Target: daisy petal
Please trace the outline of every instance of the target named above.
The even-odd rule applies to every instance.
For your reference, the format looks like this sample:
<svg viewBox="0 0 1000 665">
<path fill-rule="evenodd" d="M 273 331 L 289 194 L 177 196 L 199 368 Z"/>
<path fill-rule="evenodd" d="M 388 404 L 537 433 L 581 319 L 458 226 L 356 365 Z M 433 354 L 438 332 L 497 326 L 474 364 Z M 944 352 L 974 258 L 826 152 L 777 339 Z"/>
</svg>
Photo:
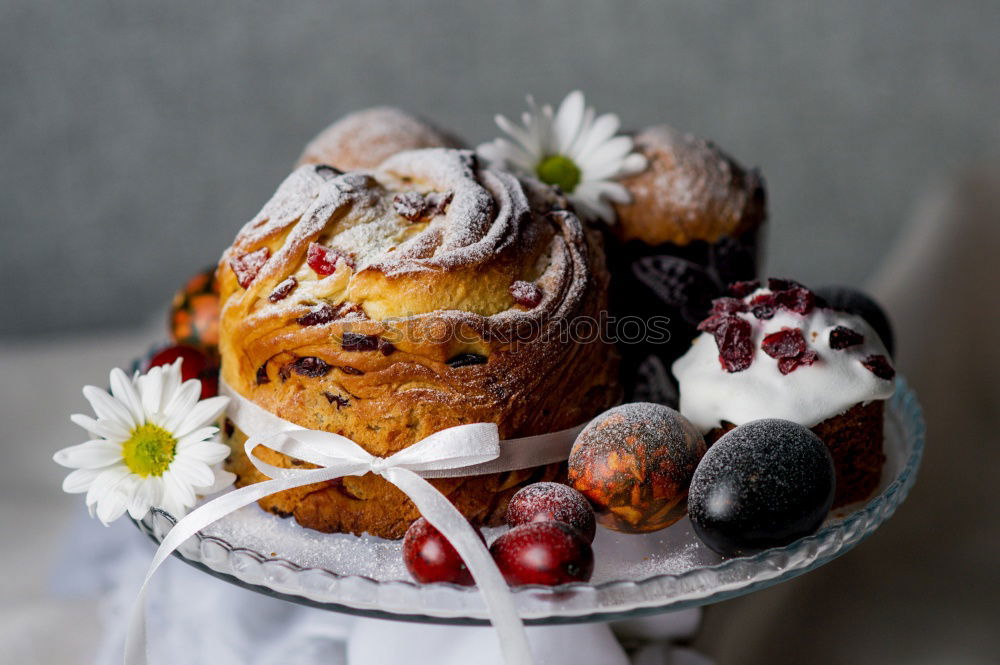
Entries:
<svg viewBox="0 0 1000 665">
<path fill-rule="evenodd" d="M 231 449 L 227 446 L 223 444 L 210 441 L 203 441 L 189 446 L 178 453 L 186 457 L 211 465 L 217 464 L 227 458 L 231 454 Z"/>
<path fill-rule="evenodd" d="M 196 497 L 194 489 L 190 484 L 180 479 L 172 472 L 169 470 L 163 474 L 164 486 L 163 501 L 165 502 L 169 500 L 184 506 L 193 506 L 196 501 Z"/>
<path fill-rule="evenodd" d="M 219 396 L 203 400 L 194 405 L 186 414 L 180 424 L 173 430 L 175 437 L 183 437 L 208 423 L 216 422 L 229 404 L 229 397 Z"/>
<path fill-rule="evenodd" d="M 586 162 L 580 165 L 583 171 L 583 177 L 587 180 L 596 180 L 615 175 L 621 168 L 624 158 L 633 148 L 633 142 L 631 138 L 624 136 L 618 136 L 605 142 L 591 152 Z"/>
<path fill-rule="evenodd" d="M 213 471 L 215 475 L 215 482 L 210 486 L 194 488 L 200 495 L 205 496 L 211 495 L 223 490 L 232 485 L 237 479 L 236 475 L 221 468 L 214 468 Z"/>
<path fill-rule="evenodd" d="M 184 433 L 177 431 L 178 426 L 184 421 L 197 404 L 201 391 L 200 381 L 192 379 L 184 382 L 174 394 L 172 399 L 168 402 L 160 415 L 160 426 L 174 433 L 175 436 L 183 436 Z M 205 424 L 200 422 L 196 427 Z"/>
<path fill-rule="evenodd" d="M 160 478 L 152 477 L 141 480 L 128 499 L 128 504 L 127 509 L 130 516 L 134 519 L 138 520 L 143 518 L 149 511 L 152 506 L 159 504 L 163 494 L 161 486 L 162 482 Z"/>
<path fill-rule="evenodd" d="M 96 511 L 96 515 L 101 522 L 106 526 L 121 517 L 125 512 L 127 507 L 128 501 L 125 495 L 120 492 L 112 492 L 102 496 L 97 505 Z"/>
<path fill-rule="evenodd" d="M 71 421 L 83 428 L 92 435 L 116 442 L 122 442 L 130 436 L 130 431 L 117 422 L 108 420 L 96 420 L 83 414 L 74 414 L 70 416 Z"/>
<path fill-rule="evenodd" d="M 101 497 L 114 489 L 118 484 L 122 482 L 132 474 L 126 466 L 122 464 L 103 470 L 92 482 L 85 499 L 87 506 L 96 505 Z"/>
<path fill-rule="evenodd" d="M 218 427 L 206 427 L 195 430 L 177 440 L 177 450 L 182 451 L 189 446 L 202 442 L 214 436 L 218 431 Z"/>
<path fill-rule="evenodd" d="M 553 126 L 559 153 L 564 154 L 572 144 L 581 129 L 585 106 L 584 96 L 578 89 L 568 95 L 560 105 L 555 117 Z"/>
<path fill-rule="evenodd" d="M 154 375 L 152 370 L 148 374 L 138 377 L 137 382 L 137 388 L 146 414 L 156 414 L 162 412 L 163 408 L 163 382 L 158 371 Z"/>
<path fill-rule="evenodd" d="M 585 139 L 582 139 L 577 145 L 573 157 L 580 162 L 586 162 L 591 152 L 606 141 L 612 138 L 618 130 L 620 126 L 620 122 L 618 116 L 612 113 L 608 113 L 600 116 L 594 122 Z"/>
<path fill-rule="evenodd" d="M 170 471 L 174 473 L 178 480 L 186 482 L 195 487 L 209 485 L 214 482 L 214 475 L 209 465 L 199 461 L 179 456 L 172 461 L 170 467 Z"/>
<path fill-rule="evenodd" d="M 639 153 L 632 153 L 627 156 L 624 161 L 620 173 L 623 175 L 630 175 L 641 172 L 646 169 L 648 165 L 648 161 L 646 157 Z"/>
<path fill-rule="evenodd" d="M 108 393 L 94 386 L 84 386 L 83 391 L 84 396 L 90 403 L 99 420 L 111 420 L 130 430 L 136 425 L 128 409 Z"/>
<path fill-rule="evenodd" d="M 121 369 L 116 368 L 111 371 L 110 378 L 110 383 L 112 395 L 127 408 L 130 413 L 135 424 L 140 425 L 145 422 L 145 416 L 140 397 L 135 387 L 130 379 Z"/>
<path fill-rule="evenodd" d="M 67 475 L 62 484 L 62 491 L 73 494 L 86 492 L 96 477 L 102 473 L 104 469 L 77 469 Z"/>
<path fill-rule="evenodd" d="M 53 459 L 56 463 L 69 468 L 96 469 L 108 466 L 122 460 L 122 445 L 99 439 L 61 449 L 54 454 Z"/>
</svg>

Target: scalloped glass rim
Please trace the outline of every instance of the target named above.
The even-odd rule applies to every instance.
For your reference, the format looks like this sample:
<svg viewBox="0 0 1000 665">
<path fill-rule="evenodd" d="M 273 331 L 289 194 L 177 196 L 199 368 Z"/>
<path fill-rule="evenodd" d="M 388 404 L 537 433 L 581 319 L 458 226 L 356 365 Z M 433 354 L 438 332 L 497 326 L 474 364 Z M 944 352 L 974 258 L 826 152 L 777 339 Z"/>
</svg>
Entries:
<svg viewBox="0 0 1000 665">
<path fill-rule="evenodd" d="M 714 565 L 699 566 L 677 573 L 664 573 L 641 578 L 612 580 L 596 584 L 577 583 L 553 587 L 531 585 L 515 588 L 513 594 L 522 616 L 529 625 L 599 621 L 670 611 L 717 602 L 765 588 L 812 570 L 844 554 L 869 536 L 894 513 L 913 487 L 924 449 L 925 423 L 915 394 L 900 375 L 896 381 L 897 389 L 886 410 L 887 438 L 898 437 L 905 459 L 899 472 L 883 491 L 843 518 L 787 546 L 769 549 L 748 557 L 726 559 Z M 310 567 L 230 543 L 220 537 L 199 533 L 174 554 L 185 562 L 227 582 L 296 603 L 339 612 L 389 619 L 451 624 L 488 624 L 486 609 L 476 589 L 441 583 L 422 585 L 406 580 L 379 580 L 360 575 L 343 575 L 323 567 Z M 157 544 L 176 521 L 171 515 L 157 509 L 135 524 Z"/>
</svg>

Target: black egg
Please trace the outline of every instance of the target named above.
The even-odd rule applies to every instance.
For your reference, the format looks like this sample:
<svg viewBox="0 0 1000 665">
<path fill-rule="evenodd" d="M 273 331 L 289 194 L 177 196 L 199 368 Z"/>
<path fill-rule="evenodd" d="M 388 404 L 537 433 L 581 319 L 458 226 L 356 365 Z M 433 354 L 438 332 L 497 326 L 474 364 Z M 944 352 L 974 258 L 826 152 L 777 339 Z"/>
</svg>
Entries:
<svg viewBox="0 0 1000 665">
<path fill-rule="evenodd" d="M 894 355 L 894 338 L 890 322 L 884 310 L 869 296 L 858 290 L 842 286 L 828 286 L 814 290 L 815 294 L 823 298 L 829 307 L 862 317 L 878 334 L 890 355 Z"/>
<path fill-rule="evenodd" d="M 788 544 L 817 530 L 830 510 L 834 496 L 835 476 L 833 461 L 825 443 L 810 430 L 793 422 L 776 419 L 764 419 L 745 424 L 730 431 L 709 448 L 696 469 L 690 487 L 688 508 L 691 521 L 697 534 L 708 547 L 725 556 L 738 556 Z"/>
</svg>

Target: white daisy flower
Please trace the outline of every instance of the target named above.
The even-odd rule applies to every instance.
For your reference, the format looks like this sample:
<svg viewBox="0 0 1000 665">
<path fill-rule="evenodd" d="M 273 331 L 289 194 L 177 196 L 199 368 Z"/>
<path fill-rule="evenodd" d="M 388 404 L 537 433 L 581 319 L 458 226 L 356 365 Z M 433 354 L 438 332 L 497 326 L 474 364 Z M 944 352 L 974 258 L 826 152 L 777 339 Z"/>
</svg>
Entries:
<svg viewBox="0 0 1000 665">
<path fill-rule="evenodd" d="M 58 464 L 75 470 L 65 478 L 62 487 L 68 493 L 86 493 L 86 505 L 106 525 L 128 512 L 133 519 L 142 519 L 152 507 L 159 507 L 179 519 L 196 503 L 196 495 L 207 495 L 223 489 L 235 480 L 235 476 L 222 468 L 221 462 L 231 453 L 229 447 L 213 439 L 219 428 L 209 425 L 216 421 L 228 405 L 228 397 L 215 397 L 199 401 L 202 385 L 196 378 L 181 383 L 180 358 L 173 365 L 153 367 L 146 375 L 135 374 L 131 379 L 119 368 L 110 372 L 111 393 L 94 386 L 84 386 L 83 393 L 95 411 L 96 419 L 82 414 L 73 414 L 70 419 L 90 433 L 91 440 L 58 451 L 53 458 Z"/>
<path fill-rule="evenodd" d="M 634 144 L 630 137 L 616 134 L 620 126 L 619 117 L 610 113 L 595 117 L 594 108 L 586 106 L 583 94 L 574 90 L 563 101 L 555 113 L 550 105 L 537 106 L 530 94 L 527 99 L 530 110 L 522 115 L 523 126 L 516 125 L 500 114 L 495 117 L 496 123 L 510 138 L 499 138 L 479 146 L 477 152 L 491 164 L 535 177 L 546 183 L 559 186 L 580 211 L 612 224 L 616 217 L 610 202 L 627 203 L 631 200 L 628 191 L 614 179 L 640 172 L 647 167 L 645 156 L 633 151 Z"/>
</svg>

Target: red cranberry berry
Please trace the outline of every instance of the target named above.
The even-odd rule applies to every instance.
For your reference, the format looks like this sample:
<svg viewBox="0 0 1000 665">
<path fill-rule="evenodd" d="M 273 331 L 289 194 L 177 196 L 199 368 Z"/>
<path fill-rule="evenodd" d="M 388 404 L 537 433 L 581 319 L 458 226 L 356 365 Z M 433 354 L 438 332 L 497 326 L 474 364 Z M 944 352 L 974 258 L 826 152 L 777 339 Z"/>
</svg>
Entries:
<svg viewBox="0 0 1000 665">
<path fill-rule="evenodd" d="M 340 310 L 328 304 L 323 304 L 314 307 L 306 314 L 297 318 L 296 321 L 299 325 L 304 326 L 322 325 L 334 320 L 338 317 Z"/>
<path fill-rule="evenodd" d="M 737 372 L 747 369 L 752 364 L 754 352 L 752 340 L 752 329 L 749 322 L 736 316 L 723 316 L 719 322 L 713 326 L 712 332 L 720 353 L 719 357 L 720 363 L 726 372 Z"/>
<path fill-rule="evenodd" d="M 421 583 L 447 582 L 465 586 L 473 585 L 474 581 L 470 572 L 455 549 L 440 532 L 422 516 L 410 526 L 404 537 L 402 551 L 404 562 L 408 570 L 415 580 Z"/>
<path fill-rule="evenodd" d="M 786 375 L 801 366 L 808 366 L 814 364 L 818 359 L 818 354 L 814 351 L 810 350 L 796 356 L 778 359 L 778 368 L 781 374 Z"/>
<path fill-rule="evenodd" d="M 837 326 L 830 331 L 829 336 L 829 344 L 832 349 L 839 350 L 862 344 L 864 341 L 864 335 L 844 326 Z"/>
<path fill-rule="evenodd" d="M 259 249 L 230 259 L 230 265 L 235 275 L 240 286 L 245 289 L 252 283 L 260 270 L 270 257 L 270 251 L 266 246 Z"/>
<path fill-rule="evenodd" d="M 331 275 L 335 272 L 336 268 L 337 259 L 341 257 L 339 253 L 332 249 L 316 243 L 310 243 L 307 252 L 307 263 L 312 270 L 318 275 L 323 276 Z"/>
<path fill-rule="evenodd" d="M 505 518 L 506 523 L 512 527 L 534 522 L 545 522 L 552 521 L 564 523 L 574 528 L 589 542 L 593 541 L 596 529 L 595 512 L 584 495 L 569 486 L 553 482 L 540 482 L 526 486 L 513 495 L 508 505 Z"/>
<path fill-rule="evenodd" d="M 796 313 L 804 315 L 812 311 L 815 305 L 815 297 L 813 293 L 804 287 L 796 286 L 795 287 L 774 293 L 775 299 L 778 305 Z"/>
<path fill-rule="evenodd" d="M 895 375 L 895 370 L 884 355 L 879 354 L 877 355 L 870 355 L 861 361 L 862 365 L 878 377 L 885 380 L 892 380 Z"/>
<path fill-rule="evenodd" d="M 732 314 L 740 312 L 745 312 L 749 311 L 748 305 L 738 298 L 726 297 L 713 299 L 711 313 L 714 314 Z"/>
<path fill-rule="evenodd" d="M 768 289 L 774 292 L 790 290 L 794 288 L 804 288 L 803 285 L 793 280 L 776 278 L 769 278 L 767 281 Z"/>
<path fill-rule="evenodd" d="M 800 329 L 796 328 L 784 328 L 779 331 L 765 336 L 762 341 L 762 349 L 767 355 L 777 359 L 796 357 L 806 351 L 807 345 Z"/>
<path fill-rule="evenodd" d="M 510 585 L 538 584 L 551 586 L 574 582 L 586 582 L 592 574 L 594 561 L 591 547 L 576 529 L 560 522 L 532 522 L 515 527 L 495 540 L 489 550 L 504 577 Z"/>
<path fill-rule="evenodd" d="M 538 286 L 532 283 L 524 281 L 514 281 L 509 288 L 510 293 L 515 303 L 529 309 L 536 307 L 542 301 L 542 291 Z"/>
<path fill-rule="evenodd" d="M 183 345 L 173 345 L 160 350 L 149 359 L 147 370 L 153 367 L 173 364 L 179 358 L 183 359 L 181 366 L 181 380 L 199 379 L 202 383 L 201 399 L 216 396 L 218 389 L 218 369 L 204 352 L 191 346 Z"/>
<path fill-rule="evenodd" d="M 731 295 L 737 298 L 743 298 L 749 295 L 760 287 L 760 282 L 757 280 L 752 280 L 748 281 L 740 281 L 729 284 L 728 290 Z"/>
<path fill-rule="evenodd" d="M 292 276 L 279 283 L 277 286 L 268 297 L 269 302 L 274 303 L 278 302 L 284 299 L 294 290 L 297 285 L 296 277 Z"/>
<path fill-rule="evenodd" d="M 760 294 L 751 299 L 750 306 L 750 311 L 757 319 L 764 320 L 769 320 L 775 315 L 777 304 L 775 294 L 771 293 Z"/>
</svg>

